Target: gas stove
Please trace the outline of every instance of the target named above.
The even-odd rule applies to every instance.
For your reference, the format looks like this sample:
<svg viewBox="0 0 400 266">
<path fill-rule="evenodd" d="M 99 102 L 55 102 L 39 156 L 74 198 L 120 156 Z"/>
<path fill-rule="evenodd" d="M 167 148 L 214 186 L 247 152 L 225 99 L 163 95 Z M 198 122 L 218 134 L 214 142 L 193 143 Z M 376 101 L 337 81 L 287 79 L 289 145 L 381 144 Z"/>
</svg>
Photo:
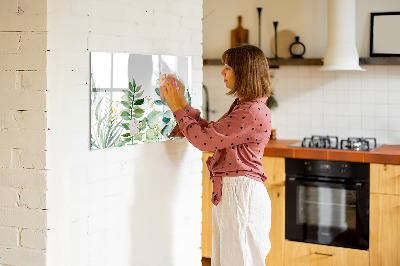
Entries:
<svg viewBox="0 0 400 266">
<path fill-rule="evenodd" d="M 348 137 L 350 138 L 339 140 L 338 136 L 324 136 L 314 135 L 310 137 L 305 137 L 302 142 L 297 143 L 289 145 L 293 147 L 312 148 L 335 149 L 345 150 L 366 151 L 370 151 L 382 145 L 377 145 L 376 138 Z"/>
</svg>

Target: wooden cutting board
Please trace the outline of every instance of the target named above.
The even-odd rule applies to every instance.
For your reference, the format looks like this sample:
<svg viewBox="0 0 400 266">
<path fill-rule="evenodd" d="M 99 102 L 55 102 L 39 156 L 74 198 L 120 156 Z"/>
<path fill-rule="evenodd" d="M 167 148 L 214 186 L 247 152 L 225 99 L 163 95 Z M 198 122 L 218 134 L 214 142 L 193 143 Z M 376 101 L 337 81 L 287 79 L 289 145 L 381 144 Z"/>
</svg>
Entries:
<svg viewBox="0 0 400 266">
<path fill-rule="evenodd" d="M 231 31 L 231 48 L 235 47 L 239 44 L 241 44 L 248 43 L 249 37 L 249 31 L 241 26 L 242 17 L 240 16 L 238 16 L 238 27 L 235 29 Z"/>
</svg>

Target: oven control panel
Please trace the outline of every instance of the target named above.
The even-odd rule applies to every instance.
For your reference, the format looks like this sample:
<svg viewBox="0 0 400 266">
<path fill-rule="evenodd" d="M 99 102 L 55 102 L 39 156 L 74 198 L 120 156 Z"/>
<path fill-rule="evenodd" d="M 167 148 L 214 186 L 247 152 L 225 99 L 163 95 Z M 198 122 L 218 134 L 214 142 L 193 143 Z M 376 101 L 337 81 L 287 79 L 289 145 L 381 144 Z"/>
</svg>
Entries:
<svg viewBox="0 0 400 266">
<path fill-rule="evenodd" d="M 369 179 L 369 164 L 367 163 L 348 162 L 338 161 L 317 160 L 297 159 L 286 158 L 286 162 L 285 166 L 286 170 L 286 174 L 294 175 L 307 176 L 322 176 L 340 178 L 348 178 L 365 179 Z"/>
</svg>

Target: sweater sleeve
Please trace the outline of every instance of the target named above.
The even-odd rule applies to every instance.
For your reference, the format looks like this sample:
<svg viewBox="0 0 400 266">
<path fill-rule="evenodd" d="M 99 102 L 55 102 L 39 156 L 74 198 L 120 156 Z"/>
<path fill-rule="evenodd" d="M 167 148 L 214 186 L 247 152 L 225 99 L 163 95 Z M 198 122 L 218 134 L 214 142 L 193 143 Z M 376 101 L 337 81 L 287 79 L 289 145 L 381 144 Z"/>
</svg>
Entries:
<svg viewBox="0 0 400 266">
<path fill-rule="evenodd" d="M 188 104 L 187 104 L 184 110 L 187 114 L 188 116 L 192 118 L 200 124 L 198 125 L 204 126 L 202 127 L 208 126 L 209 122 L 206 120 L 200 117 L 200 112 L 199 110 L 194 108 Z M 171 132 L 169 136 L 170 137 L 185 137 L 180 130 L 178 123 Z"/>
<path fill-rule="evenodd" d="M 234 150 L 234 146 L 249 142 L 249 131 L 254 130 L 256 126 L 263 126 L 262 125 L 257 125 L 257 121 L 249 109 L 238 109 L 233 110 L 229 115 L 221 118 L 218 122 L 208 123 L 207 126 L 202 125 L 193 118 L 188 115 L 184 110 L 180 109 L 174 112 L 174 116 L 177 120 L 180 131 L 188 140 L 195 147 L 202 151 L 209 151 L 217 149 L 222 149 L 230 147 Z"/>
</svg>

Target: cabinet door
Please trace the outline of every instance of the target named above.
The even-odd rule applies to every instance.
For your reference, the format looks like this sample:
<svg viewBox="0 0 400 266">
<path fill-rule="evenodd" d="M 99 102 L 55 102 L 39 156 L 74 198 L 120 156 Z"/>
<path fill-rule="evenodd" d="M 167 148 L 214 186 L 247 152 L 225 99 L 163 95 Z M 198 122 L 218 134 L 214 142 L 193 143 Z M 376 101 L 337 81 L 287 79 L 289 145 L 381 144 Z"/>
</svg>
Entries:
<svg viewBox="0 0 400 266">
<path fill-rule="evenodd" d="M 369 255 L 368 251 L 344 248 L 320 245 L 297 242 L 289 241 L 285 241 L 285 261 L 284 265 L 287 266 L 365 266 L 369 265 Z"/>
<path fill-rule="evenodd" d="M 393 195 L 371 194 L 370 199 L 370 254 L 371 266 L 389 266 L 400 265 L 400 196 Z"/>
<path fill-rule="evenodd" d="M 268 178 L 267 179 L 265 183 L 267 184 L 280 185 L 284 185 L 285 183 L 285 158 L 281 157 L 276 157 L 264 156 L 262 159 L 263 168 Z"/>
<path fill-rule="evenodd" d="M 374 164 L 370 163 L 370 189 L 371 193 L 380 193 L 396 195 L 400 195 L 400 165 L 380 164 Z"/>
<path fill-rule="evenodd" d="M 210 181 L 210 177 L 208 169 L 206 165 L 206 162 L 209 156 L 212 156 L 212 153 L 208 152 L 204 152 L 202 157 L 203 165 L 203 179 L 202 184 L 203 188 L 202 197 L 202 241 L 201 239 L 202 245 L 202 257 L 211 258 L 212 250 L 212 205 L 211 201 L 212 191 L 212 184 Z"/>
<path fill-rule="evenodd" d="M 276 266 L 283 265 L 284 236 L 285 230 L 284 224 L 285 211 L 284 213 L 285 197 L 284 193 L 285 191 L 284 186 L 277 186 L 265 184 L 271 201 L 271 205 L 272 209 L 271 214 L 271 230 L 269 236 L 271 243 L 271 249 L 268 254 L 266 258 L 266 266 Z"/>
</svg>

